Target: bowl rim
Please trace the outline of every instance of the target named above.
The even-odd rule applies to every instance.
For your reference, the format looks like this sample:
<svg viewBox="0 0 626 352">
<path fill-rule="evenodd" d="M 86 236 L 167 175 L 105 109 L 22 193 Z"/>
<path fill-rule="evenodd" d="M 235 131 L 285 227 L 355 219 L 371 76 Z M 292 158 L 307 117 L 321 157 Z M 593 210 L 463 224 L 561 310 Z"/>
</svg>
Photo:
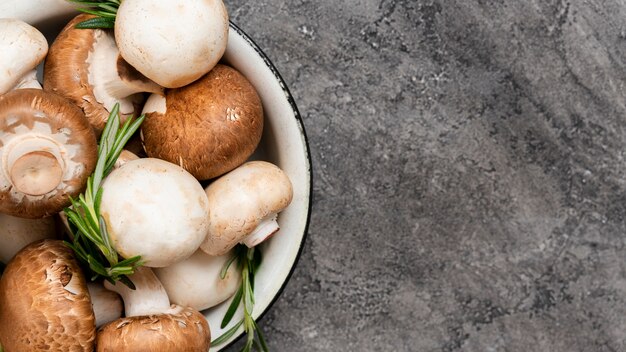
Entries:
<svg viewBox="0 0 626 352">
<path fill-rule="evenodd" d="M 311 218 L 313 193 L 313 173 L 309 141 L 306 132 L 303 120 L 294 99 L 283 78 L 273 63 L 256 42 L 244 31 L 231 20 L 229 20 L 229 24 L 230 30 L 236 31 L 259 56 L 279 83 L 287 101 L 292 109 L 301 134 L 303 138 L 306 161 L 309 176 L 307 213 L 304 230 L 294 262 L 279 289 L 266 307 L 258 316 L 255 320 L 258 322 L 270 311 L 272 307 L 282 295 L 296 268 L 303 252 L 308 235 L 308 231 Z M 242 333 L 227 344 L 221 347 L 220 350 L 226 349 L 232 346 L 246 334 Z"/>
</svg>

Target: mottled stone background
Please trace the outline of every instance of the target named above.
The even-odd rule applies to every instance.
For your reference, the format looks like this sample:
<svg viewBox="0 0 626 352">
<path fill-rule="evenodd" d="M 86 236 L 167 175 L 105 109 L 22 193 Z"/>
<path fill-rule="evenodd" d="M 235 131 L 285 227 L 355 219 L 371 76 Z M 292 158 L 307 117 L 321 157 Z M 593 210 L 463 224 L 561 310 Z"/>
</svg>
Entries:
<svg viewBox="0 0 626 352">
<path fill-rule="evenodd" d="M 314 201 L 307 243 L 298 266 L 282 297 L 261 321 L 272 351 L 626 351 L 626 90 L 626 2 L 622 0 L 450 0 L 432 1 L 356 0 L 334 1 L 226 0 L 232 19 L 264 49 L 286 80 L 302 113 L 311 148 L 314 177 Z"/>
</svg>

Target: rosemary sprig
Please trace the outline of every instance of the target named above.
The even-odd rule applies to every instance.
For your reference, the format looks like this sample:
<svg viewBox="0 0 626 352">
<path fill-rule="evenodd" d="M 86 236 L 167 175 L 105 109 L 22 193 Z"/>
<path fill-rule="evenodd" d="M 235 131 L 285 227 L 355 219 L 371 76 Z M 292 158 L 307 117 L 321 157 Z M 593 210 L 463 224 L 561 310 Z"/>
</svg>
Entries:
<svg viewBox="0 0 626 352">
<path fill-rule="evenodd" d="M 74 27 L 81 29 L 113 28 L 118 9 L 122 0 L 66 0 L 79 5 L 76 10 L 89 14 L 95 15 L 96 17 L 79 23 Z"/>
<path fill-rule="evenodd" d="M 144 114 L 136 119 L 130 118 L 120 127 L 119 104 L 116 104 L 112 110 L 101 136 L 95 172 L 88 178 L 86 190 L 78 199 L 71 199 L 73 206 L 63 209 L 68 218 L 73 236 L 72 243 L 66 241 L 65 244 L 74 251 L 78 259 L 92 270 L 92 280 L 102 277 L 112 283 L 119 280 L 133 289 L 135 287 L 128 278 L 138 266 L 142 265 L 140 255 L 120 261 L 118 254 L 112 246 L 106 228 L 106 224 L 100 213 L 100 204 L 103 191 L 101 184 L 103 180 L 111 171 L 124 146 L 139 127 L 145 118 Z"/>
<path fill-rule="evenodd" d="M 243 303 L 244 318 L 219 337 L 212 341 L 211 345 L 216 346 L 221 344 L 231 338 L 242 325 L 247 335 L 246 343 L 241 352 L 250 352 L 254 348 L 263 352 L 270 352 L 260 328 L 252 316 L 254 305 L 254 277 L 262 261 L 261 252 L 254 248 L 248 248 L 242 245 L 238 245 L 235 249 L 235 256 L 227 262 L 220 274 L 223 280 L 230 265 L 236 260 L 241 269 L 242 277 L 242 282 L 231 303 L 226 312 L 221 324 L 221 328 L 225 328 L 230 322 L 241 303 Z"/>
</svg>

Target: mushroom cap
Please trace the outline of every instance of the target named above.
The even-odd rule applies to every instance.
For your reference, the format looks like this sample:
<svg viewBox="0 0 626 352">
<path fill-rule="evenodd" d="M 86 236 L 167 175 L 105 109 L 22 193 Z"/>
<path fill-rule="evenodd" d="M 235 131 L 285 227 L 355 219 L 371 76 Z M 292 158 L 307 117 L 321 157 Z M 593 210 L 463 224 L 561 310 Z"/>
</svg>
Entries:
<svg viewBox="0 0 626 352">
<path fill-rule="evenodd" d="M 209 220 L 209 231 L 206 239 L 201 246 L 202 251 L 215 256 L 222 255 L 241 242 L 256 229 L 261 222 L 281 211 L 289 205 L 293 196 L 292 185 L 287 175 L 278 167 L 268 162 L 262 161 L 252 161 L 244 164 L 213 182 L 205 189 L 209 202 L 210 211 Z"/>
<path fill-rule="evenodd" d="M 222 0 L 124 0 L 117 11 L 115 27 L 115 38 L 122 57 L 140 72 L 163 87 L 176 88 L 184 86 L 196 80 L 211 70 L 224 54 L 227 44 L 229 27 L 227 11 Z"/>
<path fill-rule="evenodd" d="M 263 110 L 259 96 L 249 81 L 240 73 L 229 66 L 218 64 L 204 77 L 185 87 L 166 91 L 165 111 L 150 112 L 149 105 L 156 95 L 150 97 L 143 112 L 147 115 L 141 127 L 141 131 L 145 149 L 148 156 L 163 159 L 179 165 L 201 180 L 213 178 L 223 174 L 242 164 L 254 152 L 261 138 L 263 127 Z"/>
<path fill-rule="evenodd" d="M 0 262 L 8 263 L 18 251 L 29 244 L 38 240 L 49 238 L 54 238 L 56 234 L 56 225 L 53 217 L 48 217 L 40 219 L 28 219 L 16 217 L 0 213 Z"/>
<path fill-rule="evenodd" d="M 104 105 L 97 101 L 89 76 L 90 57 L 99 36 L 113 35 L 110 31 L 99 29 L 80 29 L 74 28 L 78 23 L 94 17 L 93 15 L 81 14 L 74 18 L 63 28 L 50 47 L 44 66 L 44 79 L 43 86 L 44 90 L 52 91 L 68 99 L 81 109 L 95 130 L 99 133 L 104 127 L 109 116 L 109 112 Z M 135 79 L 140 79 L 139 74 L 131 68 L 118 56 L 117 66 L 122 78 Z M 137 116 L 141 109 L 141 99 L 133 103 L 135 108 L 132 114 Z M 120 117 L 124 120 L 131 114 L 120 113 Z"/>
<path fill-rule="evenodd" d="M 163 268 L 156 268 L 154 272 L 164 287 L 171 302 L 181 306 L 187 306 L 200 311 L 214 306 L 224 301 L 235 294 L 241 281 L 241 272 L 237 267 L 237 263 L 232 263 L 227 271 L 223 280 L 220 276 L 222 268 L 235 253 L 230 252 L 221 256 L 211 256 L 199 250 L 187 259 Z"/>
<path fill-rule="evenodd" d="M 15 86 L 26 73 L 34 69 L 44 58 L 48 51 L 48 44 L 43 34 L 38 30 L 32 26 L 20 20 L 16 19 L 0 18 L 0 60 L 0 89 L 0 95 L 6 93 Z"/>
<path fill-rule="evenodd" d="M 43 240 L 31 244 L 18 253 L 7 266 L 0 280 L 0 340 L 5 351 L 93 351 L 96 335 L 95 320 L 85 279 L 70 249 L 58 240 Z"/>
<path fill-rule="evenodd" d="M 203 315 L 189 307 L 185 308 L 173 306 L 177 313 L 122 318 L 107 324 L 99 329 L 96 343 L 98 352 L 123 352 L 127 351 L 138 352 L 176 352 L 180 351 L 193 352 L 205 352 L 209 350 L 211 337 L 209 325 Z"/>
<path fill-rule="evenodd" d="M 76 197 L 85 187 L 88 176 L 93 172 L 97 158 L 97 145 L 94 132 L 82 112 L 67 100 L 55 94 L 36 89 L 19 89 L 0 96 L 0 197 L 0 211 L 14 216 L 29 218 L 38 218 L 48 216 L 58 212 L 70 204 L 70 197 Z M 48 170 L 42 169 L 42 165 L 28 165 L 25 169 L 18 161 L 20 156 L 35 147 L 41 150 L 33 150 L 36 155 L 40 152 L 54 158 L 56 163 L 62 167 L 63 171 L 60 175 L 54 167 L 54 174 L 60 178 L 60 182 L 52 189 L 44 194 L 35 195 L 23 193 L 19 185 L 37 189 L 35 182 L 49 183 L 49 179 L 43 176 Z M 13 172 L 16 162 L 20 169 L 19 176 L 28 180 L 18 180 Z M 48 183 L 45 188 L 51 188 Z"/>
<path fill-rule="evenodd" d="M 206 235 L 208 226 L 208 202 L 202 186 L 191 174 L 174 164 L 159 159 L 145 158 L 130 161 L 111 172 L 102 185 L 103 189 L 100 211 L 105 220 L 112 245 L 120 255 L 126 258 L 141 255 L 145 265 L 149 267 L 162 267 L 187 258 L 196 251 Z"/>
</svg>

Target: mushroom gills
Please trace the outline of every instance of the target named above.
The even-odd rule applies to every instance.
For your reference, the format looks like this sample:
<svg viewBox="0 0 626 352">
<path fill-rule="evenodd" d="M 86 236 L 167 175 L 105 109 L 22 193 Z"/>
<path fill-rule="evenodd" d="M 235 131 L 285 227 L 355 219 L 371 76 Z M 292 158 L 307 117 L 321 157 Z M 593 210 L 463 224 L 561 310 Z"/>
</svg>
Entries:
<svg viewBox="0 0 626 352">
<path fill-rule="evenodd" d="M 279 226 L 277 220 L 277 213 L 274 213 L 265 219 L 253 230 L 251 234 L 244 238 L 241 243 L 245 244 L 249 249 L 259 244 L 274 234 L 279 230 Z"/>
<path fill-rule="evenodd" d="M 147 78 L 140 73 L 121 58 L 113 36 L 104 30 L 95 30 L 94 35 L 95 39 L 92 50 L 87 57 L 88 71 L 88 82 L 93 88 L 93 92 L 96 99 L 109 112 L 118 101 L 120 104 L 120 114 L 132 114 L 135 110 L 134 104 L 139 102 L 144 98 L 138 94 L 144 92 L 153 93 L 162 93 L 163 88 Z"/>
</svg>

